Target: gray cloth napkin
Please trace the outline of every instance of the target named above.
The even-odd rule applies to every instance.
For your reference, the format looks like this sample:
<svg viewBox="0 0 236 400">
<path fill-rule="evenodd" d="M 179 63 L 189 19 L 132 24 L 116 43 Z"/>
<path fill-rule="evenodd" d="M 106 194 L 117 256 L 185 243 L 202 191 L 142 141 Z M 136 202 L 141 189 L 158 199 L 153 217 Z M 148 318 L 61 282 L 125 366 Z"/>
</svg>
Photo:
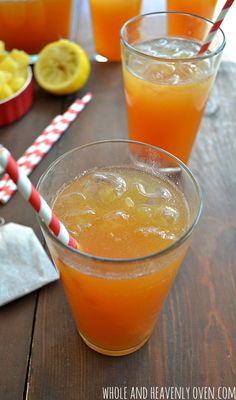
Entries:
<svg viewBox="0 0 236 400">
<path fill-rule="evenodd" d="M 39 241 L 31 228 L 13 223 L 9 223 L 0 227 L 0 306 L 29 293 L 59 278 L 59 274 L 48 257 Z"/>
</svg>

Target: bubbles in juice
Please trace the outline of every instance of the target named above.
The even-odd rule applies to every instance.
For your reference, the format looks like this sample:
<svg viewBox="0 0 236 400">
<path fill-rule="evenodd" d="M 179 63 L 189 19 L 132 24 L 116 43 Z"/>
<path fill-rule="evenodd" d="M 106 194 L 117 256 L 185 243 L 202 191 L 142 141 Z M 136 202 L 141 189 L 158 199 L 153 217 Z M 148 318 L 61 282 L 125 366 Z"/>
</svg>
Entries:
<svg viewBox="0 0 236 400">
<path fill-rule="evenodd" d="M 169 181 L 145 171 L 132 168 L 116 167 L 91 171 L 79 177 L 61 190 L 54 202 L 53 210 L 66 226 L 70 232 L 80 244 L 81 248 L 86 252 L 98 256 L 117 258 L 124 258 L 144 256 L 148 254 L 162 250 L 178 239 L 187 229 L 189 222 L 189 215 L 187 203 L 181 192 Z"/>
</svg>

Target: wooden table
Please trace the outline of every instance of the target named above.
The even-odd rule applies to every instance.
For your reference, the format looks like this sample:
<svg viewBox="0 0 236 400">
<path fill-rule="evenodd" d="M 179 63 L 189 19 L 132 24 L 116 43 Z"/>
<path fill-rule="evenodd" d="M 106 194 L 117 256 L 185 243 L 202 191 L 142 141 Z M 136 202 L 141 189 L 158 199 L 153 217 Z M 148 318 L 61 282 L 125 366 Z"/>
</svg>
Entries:
<svg viewBox="0 0 236 400">
<path fill-rule="evenodd" d="M 236 270 L 235 266 L 236 222 L 235 204 L 236 190 L 236 65 L 228 62 L 221 64 L 213 95 L 218 104 L 216 113 L 203 119 L 200 131 L 193 150 L 190 166 L 199 179 L 203 191 L 204 207 L 202 218 L 187 256 L 167 299 L 152 337 L 142 349 L 130 356 L 115 358 L 100 355 L 87 348 L 77 334 L 60 282 L 53 283 L 0 309 L 0 400 L 103 400 L 102 388 L 107 386 L 126 387 L 130 390 L 132 386 L 145 387 L 150 391 L 152 387 L 208 387 L 216 389 L 220 386 L 234 387 L 236 382 Z M 32 175 L 32 180 L 35 184 L 42 173 L 54 159 L 73 147 L 99 139 L 126 138 L 127 130 L 120 64 L 99 64 L 92 61 L 92 73 L 86 88 L 79 92 L 80 96 L 88 89 L 94 93 L 92 102 L 48 155 Z M 74 97 L 53 97 L 34 86 L 34 106 L 22 120 L 0 130 L 0 141 L 10 149 L 16 157 L 20 156 L 55 115 L 62 112 L 72 101 Z M 5 220 L 31 226 L 42 240 L 34 213 L 17 193 L 7 205 L 0 207 L 0 214 Z M 91 54 L 91 43 L 89 27 L 85 25 L 83 45 Z"/>
</svg>

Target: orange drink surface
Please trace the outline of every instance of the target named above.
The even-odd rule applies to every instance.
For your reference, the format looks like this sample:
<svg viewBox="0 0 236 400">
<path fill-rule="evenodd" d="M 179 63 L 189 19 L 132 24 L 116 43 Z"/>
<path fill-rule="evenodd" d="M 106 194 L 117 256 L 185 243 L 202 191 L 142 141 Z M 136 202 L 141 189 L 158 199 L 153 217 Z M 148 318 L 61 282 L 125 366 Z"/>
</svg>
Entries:
<svg viewBox="0 0 236 400">
<path fill-rule="evenodd" d="M 17 48 L 25 51 L 31 54 L 36 54 L 48 43 L 59 39 L 60 38 L 69 38 L 70 32 L 70 24 L 72 0 L 0 0 L 0 39 L 5 42 L 7 50 L 11 50 L 13 48 Z"/>
<path fill-rule="evenodd" d="M 81 249 L 90 255 L 109 258 L 111 263 L 114 259 L 123 260 L 112 273 L 107 272 L 106 267 L 98 265 L 96 273 L 91 271 L 89 267 L 85 270 L 71 266 L 61 259 L 58 255 L 54 255 L 54 260 L 60 271 L 62 281 L 78 330 L 85 341 L 91 347 L 106 354 L 126 354 L 142 346 L 150 335 L 164 300 L 177 272 L 187 247 L 165 256 L 165 262 L 157 268 L 155 258 L 139 270 L 133 268 L 132 259 L 159 252 L 174 243 L 185 233 L 189 226 L 189 208 L 184 196 L 180 190 L 167 179 L 163 179 L 159 174 L 154 174 L 135 168 L 129 168 L 124 166 L 91 170 L 62 188 L 54 201 L 53 210 L 78 242 Z"/>
<path fill-rule="evenodd" d="M 132 52 L 127 58 L 124 49 L 124 60 L 123 67 L 124 83 L 128 120 L 129 139 L 150 143 L 166 150 L 178 157 L 184 162 L 188 161 L 195 138 L 215 75 L 210 59 L 194 60 L 187 60 L 195 55 L 200 47 L 197 42 L 178 38 L 167 38 L 162 38 L 136 45 L 137 49 L 144 53 L 143 57 Z M 153 58 L 145 58 L 145 54 L 153 56 Z"/>
<path fill-rule="evenodd" d="M 139 13 L 141 5 L 141 0 L 90 0 L 90 6 L 94 36 L 95 48 L 97 54 L 106 58 L 110 61 L 120 61 L 121 57 L 120 44 L 120 30 L 125 21 Z"/>
<path fill-rule="evenodd" d="M 207 18 L 211 20 L 213 16 L 217 1 L 218 0 L 167 0 L 167 10 L 170 11 L 184 12 L 198 15 Z M 175 36 L 181 34 L 181 31 L 186 28 L 182 26 L 187 24 L 187 20 L 183 17 L 173 18 L 170 16 L 168 28 L 168 33 Z M 200 21 L 195 21 L 195 23 L 191 25 L 190 29 L 192 30 L 192 36 L 199 39 L 203 39 L 202 34 L 204 34 L 204 30 L 202 25 L 201 25 Z"/>
</svg>

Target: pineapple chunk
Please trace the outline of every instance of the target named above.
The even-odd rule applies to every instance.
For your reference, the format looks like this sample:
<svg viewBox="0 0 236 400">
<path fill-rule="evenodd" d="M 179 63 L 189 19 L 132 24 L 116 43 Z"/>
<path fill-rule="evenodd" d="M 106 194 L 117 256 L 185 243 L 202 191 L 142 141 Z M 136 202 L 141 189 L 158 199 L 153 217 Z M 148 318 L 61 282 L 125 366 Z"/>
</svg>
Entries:
<svg viewBox="0 0 236 400">
<path fill-rule="evenodd" d="M 0 62 L 3 61 L 6 56 L 4 53 L 0 53 Z"/>
<path fill-rule="evenodd" d="M 25 82 L 25 79 L 22 77 L 17 76 L 13 78 L 12 78 L 10 82 L 9 81 L 9 85 L 13 91 L 14 92 L 15 92 L 21 89 L 23 86 Z"/>
<path fill-rule="evenodd" d="M 20 77 L 24 78 L 24 82 L 25 80 L 26 82 L 27 76 L 28 73 L 26 68 L 22 68 L 18 69 L 16 76 L 19 77 Z"/>
<path fill-rule="evenodd" d="M 17 50 L 18 49 L 13 49 L 10 54 L 12 58 L 16 61 L 19 67 L 27 67 L 30 61 L 30 56 L 29 58 L 28 54 L 23 51 Z"/>
<path fill-rule="evenodd" d="M 4 42 L 0 40 L 0 54 L 4 54 L 5 52 L 5 43 Z"/>
<path fill-rule="evenodd" d="M 14 93 L 12 88 L 6 83 L 5 83 L 1 86 L 0 87 L 0 100 L 2 100 L 6 98 L 11 96 Z"/>
<path fill-rule="evenodd" d="M 16 62 L 12 59 L 10 55 L 6 55 L 6 56 L 0 63 L 0 70 L 2 71 L 6 71 L 15 74 L 18 68 L 18 66 Z"/>
<path fill-rule="evenodd" d="M 0 83 L 1 87 L 4 83 L 8 83 L 11 80 L 13 75 L 9 72 L 5 71 L 1 71 L 0 69 Z"/>
<path fill-rule="evenodd" d="M 4 42 L 0 40 L 0 100 L 6 99 L 11 96 L 22 88 L 26 81 L 28 74 L 27 68 L 30 60 L 28 55 L 23 51 L 15 49 L 10 52 L 6 52 Z"/>
</svg>

